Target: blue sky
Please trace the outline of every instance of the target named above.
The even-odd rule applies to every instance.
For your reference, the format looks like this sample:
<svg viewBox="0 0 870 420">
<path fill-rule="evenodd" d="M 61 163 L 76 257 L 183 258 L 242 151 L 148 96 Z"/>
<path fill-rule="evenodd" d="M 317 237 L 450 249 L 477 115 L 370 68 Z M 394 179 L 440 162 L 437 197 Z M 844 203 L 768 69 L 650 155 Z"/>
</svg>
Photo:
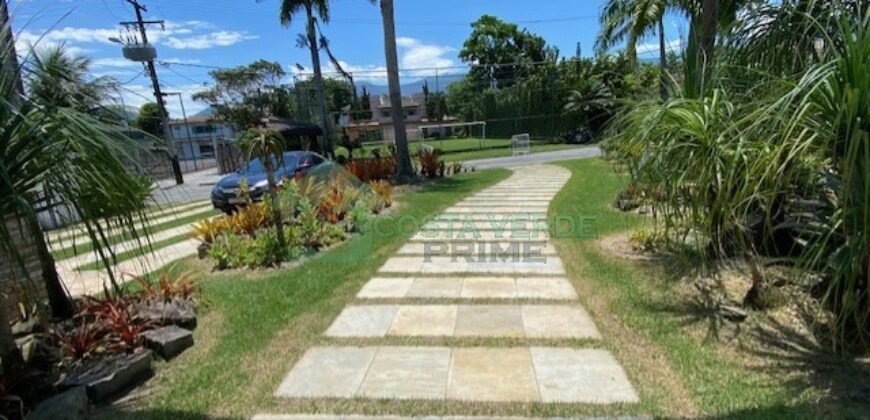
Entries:
<svg viewBox="0 0 870 420">
<path fill-rule="evenodd" d="M 258 3 L 254 0 L 141 0 L 149 8 L 145 18 L 167 20 L 166 28 L 152 27 L 148 33 L 159 49 L 159 60 L 183 64 L 157 68 L 164 89 L 184 92 L 189 114 L 202 109 L 204 105 L 191 101 L 188 96 L 209 82 L 208 66 L 226 67 L 245 64 L 260 58 L 281 62 L 291 75 L 297 62 L 310 71 L 310 57 L 307 50 L 296 47 L 296 36 L 304 31 L 303 19 L 296 20 L 288 27 L 282 27 L 276 18 L 280 0 L 266 0 Z M 579 41 L 585 56 L 590 55 L 598 29 L 597 16 L 603 0 L 540 0 L 536 2 L 512 0 L 395 0 L 400 67 L 407 80 L 434 74 L 433 70 L 411 70 L 425 68 L 462 66 L 457 53 L 470 32 L 469 24 L 483 14 L 491 14 L 529 29 L 560 49 L 562 56 L 573 56 Z M 139 106 L 151 97 L 148 79 L 140 75 L 141 66 L 120 58 L 120 47 L 106 40 L 111 36 L 118 36 L 118 21 L 134 19 L 132 8 L 123 0 L 9 0 L 21 55 L 27 52 L 21 47 L 42 37 L 40 45 L 63 42 L 77 53 L 92 57 L 94 74 L 113 76 L 124 83 L 123 100 L 128 105 Z M 385 85 L 383 43 L 380 9 L 366 0 L 332 0 L 331 21 L 323 27 L 324 34 L 330 39 L 333 52 L 346 68 L 354 72 L 355 78 Z M 665 30 L 671 43 L 676 45 L 687 30 L 680 19 L 671 17 Z M 642 55 L 657 55 L 654 39 L 649 39 L 650 46 L 638 49 Z M 179 105 L 170 100 L 168 105 L 174 117 L 180 114 Z M 323 70 L 332 71 L 326 55 L 322 54 Z M 462 72 L 462 69 L 445 69 L 439 73 Z"/>
</svg>

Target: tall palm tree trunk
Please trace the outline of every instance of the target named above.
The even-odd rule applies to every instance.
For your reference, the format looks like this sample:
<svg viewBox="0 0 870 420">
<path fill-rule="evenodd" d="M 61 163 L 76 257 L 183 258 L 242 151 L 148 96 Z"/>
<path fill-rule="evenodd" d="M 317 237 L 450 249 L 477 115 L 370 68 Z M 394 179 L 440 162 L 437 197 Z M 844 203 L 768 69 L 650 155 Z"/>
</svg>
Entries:
<svg viewBox="0 0 870 420">
<path fill-rule="evenodd" d="M 325 89 L 322 75 L 319 55 L 319 51 L 316 34 L 315 21 L 311 4 L 306 4 L 307 22 L 307 32 L 308 42 L 310 50 L 318 103 L 323 131 L 324 145 L 324 153 L 332 159 L 334 156 L 334 149 L 330 132 L 330 128 L 325 99 Z"/>
<path fill-rule="evenodd" d="M 277 190 L 278 189 L 275 178 L 274 169 L 269 155 L 265 155 L 262 160 L 266 169 L 267 181 L 269 188 L 269 193 L 271 201 L 272 219 L 276 231 L 277 239 L 279 246 L 282 251 L 286 250 L 286 244 L 283 227 L 283 223 L 280 206 L 278 203 Z"/>
<path fill-rule="evenodd" d="M 394 20 L 393 0 L 381 0 L 380 4 L 384 29 L 384 40 L 390 98 L 391 102 L 397 160 L 397 174 L 400 179 L 407 179 L 413 177 L 414 173 L 411 163 L 407 138 L 405 128 L 399 77 Z"/>
<path fill-rule="evenodd" d="M 667 60 L 666 45 L 664 27 L 664 13 L 658 23 L 658 28 L 660 56 L 660 95 L 662 100 L 664 101 L 668 99 L 667 84 Z"/>
<path fill-rule="evenodd" d="M 717 33 L 719 0 L 703 0 L 702 21 L 702 26 L 700 36 L 700 58 L 702 61 L 703 67 L 700 74 L 703 78 L 702 80 L 707 80 L 710 72 L 713 58 Z"/>
<path fill-rule="evenodd" d="M 0 359 L 2 370 L 7 370 L 21 363 L 21 357 L 17 346 L 14 340 L 6 311 L 9 306 L 4 295 L 0 292 Z"/>
</svg>

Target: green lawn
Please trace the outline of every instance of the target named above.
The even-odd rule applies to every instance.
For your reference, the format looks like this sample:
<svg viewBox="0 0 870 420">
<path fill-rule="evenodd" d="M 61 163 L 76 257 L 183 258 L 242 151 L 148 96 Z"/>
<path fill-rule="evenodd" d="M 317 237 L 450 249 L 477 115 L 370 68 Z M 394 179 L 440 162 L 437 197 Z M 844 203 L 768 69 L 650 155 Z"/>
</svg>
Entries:
<svg viewBox="0 0 870 420">
<path fill-rule="evenodd" d="M 277 385 L 305 349 L 318 343 L 329 323 L 354 296 L 359 289 L 406 240 L 403 235 L 388 232 L 355 237 L 337 248 L 306 260 L 297 266 L 260 272 L 241 271 L 206 274 L 200 277 L 201 299 L 204 303 L 198 328 L 195 332 L 196 346 L 170 363 L 159 364 L 157 373 L 149 383 L 149 396 L 131 407 L 106 408 L 99 414 L 104 418 L 152 418 L 201 419 L 209 416 L 234 418 L 249 417 L 255 413 L 280 410 L 281 401 L 272 396 Z M 395 209 L 380 221 L 388 224 L 404 217 L 428 219 L 463 197 L 506 178 L 510 173 L 505 170 L 489 170 L 447 178 L 413 192 L 398 194 Z M 183 261 L 172 269 L 209 273 L 208 264 L 191 258 Z"/>
<path fill-rule="evenodd" d="M 860 377 L 861 372 L 847 363 L 838 365 L 818 354 L 817 366 L 812 365 L 810 354 L 800 355 L 807 360 L 787 360 L 780 357 L 762 357 L 748 350 L 748 339 L 739 337 L 731 342 L 705 341 L 709 329 L 702 310 L 679 297 L 680 278 L 663 263 L 631 262 L 606 255 L 597 245 L 599 240 L 575 238 L 559 238 L 554 241 L 583 302 L 601 329 L 608 346 L 624 365 L 650 414 L 663 417 L 790 418 L 860 418 L 866 415 L 870 401 L 849 401 L 849 397 L 830 394 L 829 389 L 847 388 L 846 376 Z M 599 238 L 633 229 L 649 222 L 649 218 L 614 210 L 609 206 L 617 192 L 626 185 L 627 179 L 614 173 L 610 165 L 598 158 L 561 163 L 573 172 L 573 178 L 551 204 L 551 215 L 594 216 L 594 226 Z"/>
<path fill-rule="evenodd" d="M 166 230 L 193 223 L 203 219 L 221 214 L 218 210 L 213 209 L 150 226 L 146 231 L 140 231 L 140 239 L 144 244 L 147 243 L 147 239 L 144 235 L 151 235 Z M 94 249 L 89 237 L 73 240 L 59 242 L 60 245 L 65 247 L 52 251 L 52 255 L 56 260 L 60 260 L 92 252 Z M 115 234 L 109 234 L 107 239 L 110 245 L 135 239 L 129 234 L 117 233 Z"/>
<path fill-rule="evenodd" d="M 679 299 L 679 281 L 659 264 L 630 262 L 604 254 L 597 239 L 649 223 L 647 218 L 610 209 L 611 200 L 627 181 L 599 159 L 562 162 L 574 175 L 550 207 L 551 214 L 591 217 L 598 237 L 562 237 L 553 240 L 585 308 L 593 316 L 605 339 L 595 346 L 608 349 L 619 359 L 642 399 L 640 405 L 486 404 L 469 402 L 344 400 L 338 399 L 296 400 L 273 397 L 276 388 L 304 351 L 313 346 L 349 343 L 321 334 L 343 308 L 354 301 L 357 291 L 406 240 L 397 233 L 359 235 L 338 247 L 292 266 L 258 272 L 236 271 L 209 273 L 209 263 L 190 258 L 171 268 L 176 271 L 191 270 L 204 274 L 199 278 L 201 307 L 199 328 L 195 332 L 197 345 L 169 363 L 160 362 L 142 397 L 130 404 L 101 408 L 99 418 L 247 418 L 258 413 L 347 413 L 377 415 L 417 415 L 568 416 L 647 415 L 662 417 L 791 418 L 823 417 L 860 418 L 867 403 L 857 396 L 835 400 L 825 391 L 835 387 L 832 380 L 819 384 L 799 379 L 790 371 L 774 369 L 775 363 L 747 355 L 738 344 L 704 340 L 707 324 L 691 321 L 694 306 Z M 490 170 L 448 178 L 397 196 L 397 206 L 379 221 L 385 222 L 432 217 L 451 204 L 508 176 L 506 170 Z M 451 338 L 391 338 L 351 341 L 360 345 L 469 345 Z M 540 342 L 507 338 L 496 345 L 525 347 Z M 591 345 L 584 341 L 567 345 Z"/>
<path fill-rule="evenodd" d="M 152 242 L 149 244 L 145 244 L 142 248 L 132 249 L 115 254 L 115 262 L 120 263 L 138 257 L 153 250 L 155 251 L 184 241 L 191 238 L 191 232 L 170 237 L 162 240 Z M 78 271 L 101 270 L 106 269 L 101 260 L 99 260 L 75 268 Z"/>
<path fill-rule="evenodd" d="M 510 147 L 510 139 L 490 139 L 465 138 L 461 139 L 414 141 L 409 143 L 411 155 L 415 155 L 423 143 L 443 151 L 443 160 L 450 162 L 465 161 L 469 160 L 512 156 L 513 152 Z M 540 144 L 536 143 L 531 145 L 531 153 L 535 153 L 571 149 L 582 146 L 567 144 Z M 368 145 L 361 150 L 355 151 L 355 157 L 370 157 L 372 150 L 382 149 L 382 146 Z M 347 150 L 342 147 L 336 147 L 336 155 L 347 157 Z"/>
</svg>

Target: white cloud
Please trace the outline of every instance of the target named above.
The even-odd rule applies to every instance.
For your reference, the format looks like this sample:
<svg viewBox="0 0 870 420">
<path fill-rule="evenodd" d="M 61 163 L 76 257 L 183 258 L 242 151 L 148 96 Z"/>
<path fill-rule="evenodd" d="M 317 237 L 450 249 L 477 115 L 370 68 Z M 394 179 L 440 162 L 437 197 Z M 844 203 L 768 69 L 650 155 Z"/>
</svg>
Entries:
<svg viewBox="0 0 870 420">
<path fill-rule="evenodd" d="M 243 31 L 216 30 L 215 26 L 207 22 L 194 20 L 185 22 L 166 21 L 163 31 L 156 27 L 149 30 L 149 42 L 177 49 L 202 49 L 232 45 L 245 40 L 257 38 Z M 119 27 L 105 28 L 95 28 L 65 27 L 44 32 L 25 30 L 20 31 L 16 39 L 16 48 L 23 52 L 27 52 L 30 44 L 47 45 L 63 44 L 80 52 L 90 51 L 80 44 L 90 44 L 113 45 L 108 38 L 113 37 L 121 37 L 121 31 Z"/>
<path fill-rule="evenodd" d="M 141 67 L 142 65 L 141 63 L 128 60 L 124 58 L 118 57 L 116 58 L 100 58 L 92 60 L 91 65 L 95 68 L 111 67 L 116 68 L 122 68 Z"/>
<path fill-rule="evenodd" d="M 396 41 L 399 58 L 400 78 L 410 80 L 414 80 L 427 76 L 435 75 L 435 68 L 439 68 L 438 73 L 442 75 L 462 73 L 463 68 L 454 68 L 460 65 L 449 55 L 455 53 L 456 49 L 451 47 L 425 43 L 421 40 L 409 37 L 397 37 Z M 365 81 L 380 85 L 387 85 L 387 73 L 385 65 L 359 64 L 352 64 L 339 60 L 339 64 L 347 71 L 353 75 L 355 81 Z M 324 68 L 325 77 L 341 78 L 341 76 L 330 61 Z M 310 77 L 311 71 L 307 66 L 305 71 L 300 72 L 295 66 L 290 66 L 291 74 L 299 74 Z"/>
<path fill-rule="evenodd" d="M 229 46 L 245 40 L 254 39 L 258 37 L 254 35 L 250 35 L 244 31 L 218 31 L 207 34 L 181 38 L 175 37 L 170 37 L 163 43 L 171 48 L 180 49 L 206 49 L 218 46 Z"/>
<path fill-rule="evenodd" d="M 637 53 L 640 54 L 659 53 L 659 45 L 658 41 L 656 41 L 637 45 Z M 675 40 L 666 41 L 665 48 L 667 52 L 673 51 L 678 52 L 682 50 L 683 46 L 683 39 L 673 39 Z"/>
</svg>

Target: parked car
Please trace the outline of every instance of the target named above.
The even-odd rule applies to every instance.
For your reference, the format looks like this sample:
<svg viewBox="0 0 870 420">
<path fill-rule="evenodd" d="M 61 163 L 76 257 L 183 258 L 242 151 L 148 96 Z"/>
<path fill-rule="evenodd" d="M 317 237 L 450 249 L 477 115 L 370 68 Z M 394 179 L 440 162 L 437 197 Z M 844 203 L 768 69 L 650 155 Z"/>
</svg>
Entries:
<svg viewBox="0 0 870 420">
<path fill-rule="evenodd" d="M 239 196 L 240 190 L 240 184 L 243 179 L 247 180 L 251 200 L 255 202 L 261 201 L 268 190 L 267 176 L 262 161 L 258 158 L 247 163 L 235 173 L 222 178 L 216 185 L 211 193 L 211 200 L 215 208 L 219 209 L 228 214 L 234 211 L 243 202 Z M 301 151 L 284 152 L 282 165 L 277 160 L 273 162 L 276 183 L 281 184 L 286 180 L 299 176 L 305 176 L 315 169 L 327 163 L 326 159 L 317 153 Z"/>
</svg>

